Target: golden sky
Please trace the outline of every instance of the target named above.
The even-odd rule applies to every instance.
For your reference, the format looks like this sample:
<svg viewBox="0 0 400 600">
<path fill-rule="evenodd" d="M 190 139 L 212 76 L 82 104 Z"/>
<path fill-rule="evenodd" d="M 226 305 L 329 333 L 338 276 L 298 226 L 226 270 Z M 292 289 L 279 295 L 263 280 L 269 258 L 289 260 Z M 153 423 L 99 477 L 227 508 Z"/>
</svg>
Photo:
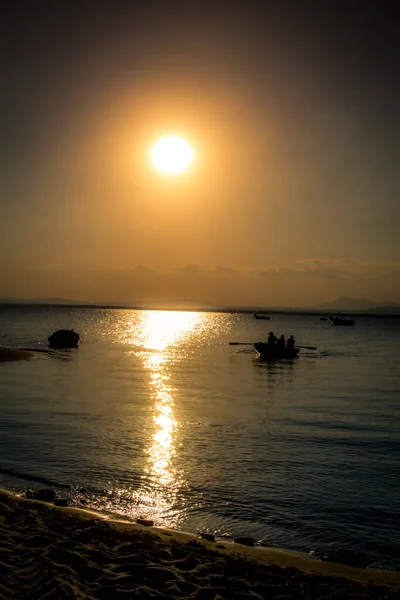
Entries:
<svg viewBox="0 0 400 600">
<path fill-rule="evenodd" d="M 374 14 L 358 30 L 358 41 L 354 42 L 351 17 L 337 42 L 337 31 L 317 11 L 305 30 L 300 12 L 287 24 L 283 12 L 241 7 L 226 15 L 221 7 L 211 16 L 196 3 L 184 10 L 153 13 L 122 2 L 118 11 L 77 16 L 63 21 L 55 8 L 44 24 L 39 20 L 14 32 L 21 42 L 16 55 L 4 40 L 7 89 L 1 108 L 4 132 L 0 214 L 1 257 L 0 297 L 39 298 L 56 297 L 95 302 L 130 302 L 151 305 L 193 299 L 204 305 L 312 306 L 346 294 L 382 302 L 400 302 L 400 251 L 398 239 L 399 185 L 396 146 L 398 124 L 391 118 L 399 93 L 387 56 L 368 42 Z M 156 171 L 150 161 L 151 146 L 164 134 L 179 134 L 192 144 L 195 159 L 187 171 L 173 178 Z M 376 41 L 391 40 L 386 21 L 382 20 Z M 372 57 L 385 64 L 385 71 L 373 65 Z"/>
</svg>

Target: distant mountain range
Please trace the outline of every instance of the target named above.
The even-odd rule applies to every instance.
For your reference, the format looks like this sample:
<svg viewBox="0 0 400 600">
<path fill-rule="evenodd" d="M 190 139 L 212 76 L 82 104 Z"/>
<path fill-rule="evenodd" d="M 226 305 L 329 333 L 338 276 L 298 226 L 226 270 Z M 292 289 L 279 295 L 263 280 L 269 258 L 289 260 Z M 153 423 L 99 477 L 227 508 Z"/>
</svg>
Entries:
<svg viewBox="0 0 400 600">
<path fill-rule="evenodd" d="M 60 298 L 31 298 L 27 299 L 13 298 L 0 298 L 0 303 L 5 304 L 51 304 L 74 305 L 80 305 L 91 304 L 84 301 L 73 300 Z"/>
<path fill-rule="evenodd" d="M 400 303 L 379 303 L 366 299 L 356 299 L 349 297 L 340 297 L 333 301 L 319 304 L 315 308 L 319 310 L 338 311 L 336 310 L 347 311 L 356 311 L 379 313 L 389 313 L 394 314 L 400 312 Z"/>
<path fill-rule="evenodd" d="M 0 298 L 0 304 L 49 305 L 93 306 L 121 307 L 122 306 L 139 308 L 138 304 L 130 301 L 112 302 L 91 302 L 79 300 L 74 300 L 59 298 L 31 298 L 27 299 L 13 298 Z M 175 298 L 177 299 L 151 301 L 141 304 L 140 308 L 146 308 L 151 309 L 164 308 L 170 310 L 194 310 L 198 309 L 213 310 L 229 310 L 229 307 L 215 305 L 192 298 Z"/>
</svg>

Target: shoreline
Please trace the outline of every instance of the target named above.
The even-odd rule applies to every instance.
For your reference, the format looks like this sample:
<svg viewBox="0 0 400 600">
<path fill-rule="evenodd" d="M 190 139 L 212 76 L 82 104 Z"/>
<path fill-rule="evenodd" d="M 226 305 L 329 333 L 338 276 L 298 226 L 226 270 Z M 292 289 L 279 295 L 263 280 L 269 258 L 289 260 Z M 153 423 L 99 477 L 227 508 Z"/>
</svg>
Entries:
<svg viewBox="0 0 400 600">
<path fill-rule="evenodd" d="M 33 350 L 23 350 L 15 348 L 0 347 L 0 363 L 7 362 L 13 362 L 18 361 L 29 360 L 35 356 Z"/>
<path fill-rule="evenodd" d="M 398 584 L 400 588 L 400 569 L 380 566 L 357 567 L 336 561 L 330 561 L 322 558 L 323 552 L 308 552 L 304 550 L 273 546 L 266 546 L 258 544 L 255 538 L 249 538 L 254 540 L 254 546 L 236 543 L 233 537 L 215 536 L 212 543 L 213 547 L 219 549 L 223 545 L 227 554 L 238 553 L 254 556 L 254 560 L 265 563 L 272 562 L 278 564 L 295 566 L 295 563 L 300 565 L 305 572 L 318 572 L 322 574 L 338 574 L 343 577 L 342 568 L 351 576 L 364 580 L 363 573 L 373 574 L 378 580 L 381 574 L 394 574 L 394 580 L 399 580 Z M 76 514 L 84 518 L 101 520 L 118 529 L 123 528 L 127 530 L 142 526 L 135 521 L 140 517 L 125 518 L 115 513 L 100 510 L 86 505 L 68 504 L 67 506 L 57 505 L 50 501 L 27 498 L 24 492 L 0 487 L 0 503 L 2 494 L 9 495 L 21 501 L 34 501 L 43 503 L 53 509 Z M 154 524 L 145 526 L 146 530 L 158 534 L 163 534 L 167 533 L 173 537 L 182 541 L 196 541 L 210 543 L 206 538 L 202 538 L 202 533 Z"/>
<path fill-rule="evenodd" d="M 0 546 L 2 550 L 2 565 L 6 567 L 6 578 L 0 577 L 0 595 L 4 598 L 16 597 L 7 594 L 14 584 L 21 587 L 20 599 L 39 581 L 44 582 L 43 573 L 47 573 L 48 585 L 75 591 L 57 597 L 94 598 L 106 598 L 104 588 L 108 589 L 111 597 L 118 598 L 124 585 L 124 598 L 129 591 L 135 595 L 139 589 L 145 597 L 158 597 L 229 598 L 233 586 L 243 598 L 274 598 L 280 595 L 288 598 L 349 598 L 400 599 L 400 572 L 377 569 L 362 569 L 325 561 L 301 553 L 266 547 L 249 547 L 234 542 L 208 541 L 195 534 L 157 527 L 148 527 L 127 521 L 112 519 L 91 510 L 71 507 L 60 507 L 41 501 L 22 498 L 16 493 L 0 489 Z M 57 574 L 54 582 L 52 572 Z"/>
</svg>

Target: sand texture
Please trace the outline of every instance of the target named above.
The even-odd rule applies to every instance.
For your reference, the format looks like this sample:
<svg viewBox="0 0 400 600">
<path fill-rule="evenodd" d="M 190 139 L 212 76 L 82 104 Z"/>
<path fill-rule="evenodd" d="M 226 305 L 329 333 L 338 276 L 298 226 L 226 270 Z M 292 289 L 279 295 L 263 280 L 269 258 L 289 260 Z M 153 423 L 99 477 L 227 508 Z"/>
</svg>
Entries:
<svg viewBox="0 0 400 600">
<path fill-rule="evenodd" d="M 243 548 L 240 556 L 233 545 L 224 545 L 226 549 L 219 549 L 211 542 L 199 542 L 193 536 L 129 524 L 109 522 L 92 514 L 56 507 L 33 500 L 20 499 L 2 490 L 0 494 L 0 599 L 72 599 L 187 598 L 203 600 L 230 599 L 254 600 L 258 598 L 275 600 L 308 599 L 400 599 L 400 581 L 398 573 L 382 572 L 379 576 L 386 587 L 372 583 L 372 572 L 362 571 L 363 583 L 340 577 L 311 572 L 321 564 L 309 559 L 307 573 L 293 566 L 280 566 L 269 561 L 282 555 L 280 561 L 295 565 L 297 559 L 281 553 L 257 552 L 256 548 Z M 359 570 L 350 569 L 356 579 Z M 262 555 L 261 562 L 252 559 Z"/>
</svg>

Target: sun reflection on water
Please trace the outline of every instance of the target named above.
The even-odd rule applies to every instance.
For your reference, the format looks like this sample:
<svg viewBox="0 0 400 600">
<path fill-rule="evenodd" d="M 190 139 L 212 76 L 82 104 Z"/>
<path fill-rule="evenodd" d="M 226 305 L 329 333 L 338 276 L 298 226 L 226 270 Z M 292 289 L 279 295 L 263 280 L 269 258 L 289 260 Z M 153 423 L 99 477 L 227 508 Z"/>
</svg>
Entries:
<svg viewBox="0 0 400 600">
<path fill-rule="evenodd" d="M 173 508 L 179 491 L 186 484 L 174 463 L 176 453 L 178 425 L 174 412 L 174 388 L 170 383 L 169 364 L 177 358 L 178 345 L 198 324 L 203 316 L 199 313 L 158 311 L 143 313 L 138 337 L 142 348 L 141 357 L 145 367 L 150 373 L 150 385 L 151 397 L 154 401 L 152 422 L 153 430 L 150 444 L 146 450 L 147 459 L 141 488 L 137 493 L 137 501 L 143 514 L 170 527 L 177 526 L 179 519 Z"/>
<path fill-rule="evenodd" d="M 156 350 L 163 351 L 172 346 L 178 341 L 185 337 L 199 322 L 201 318 L 201 313 L 170 311 L 155 311 L 143 313 L 142 327 L 139 335 L 142 339 L 142 343 L 143 347 L 149 350 Z"/>
</svg>

